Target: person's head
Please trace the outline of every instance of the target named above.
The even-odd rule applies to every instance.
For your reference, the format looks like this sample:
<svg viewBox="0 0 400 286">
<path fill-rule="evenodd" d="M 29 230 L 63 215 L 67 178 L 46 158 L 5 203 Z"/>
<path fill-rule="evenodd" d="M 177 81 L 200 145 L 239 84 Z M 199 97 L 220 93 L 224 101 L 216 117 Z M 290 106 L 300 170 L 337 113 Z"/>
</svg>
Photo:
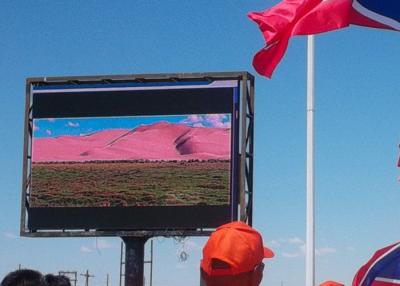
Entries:
<svg viewBox="0 0 400 286">
<path fill-rule="evenodd" d="M 47 286 L 71 286 L 70 279 L 64 275 L 58 275 L 48 274 L 44 277 L 47 284 Z"/>
<path fill-rule="evenodd" d="M 322 283 L 321 282 L 320 286 L 345 286 L 344 284 L 334 281 L 326 281 Z"/>
<path fill-rule="evenodd" d="M 261 282 L 263 275 L 264 264 L 262 262 L 256 266 L 254 270 L 249 272 L 241 273 L 234 275 L 210 275 L 201 268 L 201 280 L 200 285 L 203 286 L 258 286 Z"/>
<path fill-rule="evenodd" d="M 40 272 L 34 270 L 28 269 L 20 269 L 22 270 L 18 270 L 11 272 L 5 276 L 1 283 L 1 286 L 46 286 L 46 283 L 43 276 Z"/>
<path fill-rule="evenodd" d="M 260 284 L 264 267 L 263 258 L 272 258 L 275 254 L 268 248 L 264 247 L 261 235 L 254 229 L 242 222 L 232 222 L 219 227 L 216 230 L 210 237 L 203 249 L 203 258 L 201 262 L 201 273 L 202 285 L 212 286 L 217 285 L 226 285 L 255 286 Z"/>
</svg>

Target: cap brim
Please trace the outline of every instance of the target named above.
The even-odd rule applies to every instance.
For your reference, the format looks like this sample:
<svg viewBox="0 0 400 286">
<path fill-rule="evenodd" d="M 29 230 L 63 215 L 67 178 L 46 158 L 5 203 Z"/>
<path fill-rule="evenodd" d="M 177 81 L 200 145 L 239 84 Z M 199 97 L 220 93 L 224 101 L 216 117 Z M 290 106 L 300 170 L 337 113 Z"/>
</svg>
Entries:
<svg viewBox="0 0 400 286">
<path fill-rule="evenodd" d="M 264 258 L 271 258 L 275 256 L 274 252 L 270 249 L 266 247 L 264 247 Z"/>
</svg>

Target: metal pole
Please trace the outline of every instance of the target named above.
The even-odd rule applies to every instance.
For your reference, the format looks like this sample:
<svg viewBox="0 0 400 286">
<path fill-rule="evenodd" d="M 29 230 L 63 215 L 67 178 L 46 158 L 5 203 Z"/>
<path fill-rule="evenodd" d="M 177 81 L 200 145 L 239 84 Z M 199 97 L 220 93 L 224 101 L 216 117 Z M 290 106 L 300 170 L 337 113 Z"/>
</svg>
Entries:
<svg viewBox="0 0 400 286">
<path fill-rule="evenodd" d="M 143 280 L 144 274 L 144 247 L 145 243 L 148 238 L 146 237 L 122 237 L 125 244 L 125 286 L 143 286 L 144 278 Z"/>
<path fill-rule="evenodd" d="M 247 112 L 247 84 L 248 78 L 246 74 L 244 74 L 242 80 L 242 95 L 240 105 L 241 103 L 241 114 L 242 118 L 241 119 L 240 130 L 239 134 L 240 134 L 240 168 L 239 191 L 240 215 L 240 221 L 246 222 L 248 219 L 248 215 L 246 209 L 246 182 L 245 178 L 246 170 L 246 146 L 247 148 L 246 139 L 246 133 L 247 127 L 246 129 L 247 120 L 246 116 Z"/>
<path fill-rule="evenodd" d="M 121 245 L 120 260 L 120 273 L 119 286 L 122 286 L 122 277 L 124 274 L 122 272 L 123 265 L 126 263 L 123 261 L 124 245 L 123 241 L 121 241 Z"/>
<path fill-rule="evenodd" d="M 315 244 L 314 201 L 314 181 L 315 183 L 314 174 L 314 114 L 315 110 L 314 105 L 314 36 L 308 36 L 307 63 L 307 172 L 306 179 L 307 183 L 306 186 L 307 190 L 306 221 L 306 286 L 315 286 Z"/>
<path fill-rule="evenodd" d="M 150 286 L 152 286 L 153 270 L 153 240 L 151 240 L 151 255 L 150 253 L 151 257 L 150 272 Z"/>
</svg>

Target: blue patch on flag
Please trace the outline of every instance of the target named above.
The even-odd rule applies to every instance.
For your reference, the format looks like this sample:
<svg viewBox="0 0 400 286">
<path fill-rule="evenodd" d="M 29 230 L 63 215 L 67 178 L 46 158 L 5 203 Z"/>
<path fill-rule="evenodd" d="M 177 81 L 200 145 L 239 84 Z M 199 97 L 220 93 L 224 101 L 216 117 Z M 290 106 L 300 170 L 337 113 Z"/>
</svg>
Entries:
<svg viewBox="0 0 400 286">
<path fill-rule="evenodd" d="M 357 0 L 364 8 L 378 14 L 388 18 L 390 18 L 398 22 L 400 22 L 400 0 Z"/>
<path fill-rule="evenodd" d="M 381 279 L 396 280 L 400 280 L 400 248 L 398 247 L 394 250 L 391 249 L 384 253 L 379 257 L 377 257 L 375 261 L 371 268 L 367 271 L 364 283 L 360 284 L 363 286 L 367 286 L 371 285 L 375 281 Z"/>
<path fill-rule="evenodd" d="M 400 266 L 398 256 L 397 259 L 395 259 L 387 264 L 381 271 L 377 276 L 377 278 L 381 278 L 393 280 L 399 280 L 400 278 Z"/>
</svg>

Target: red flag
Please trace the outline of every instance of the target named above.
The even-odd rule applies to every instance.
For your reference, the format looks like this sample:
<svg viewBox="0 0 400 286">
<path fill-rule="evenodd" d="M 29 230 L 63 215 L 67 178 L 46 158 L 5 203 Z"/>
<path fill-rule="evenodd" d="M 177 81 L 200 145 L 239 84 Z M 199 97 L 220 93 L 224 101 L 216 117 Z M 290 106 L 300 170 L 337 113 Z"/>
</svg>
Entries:
<svg viewBox="0 0 400 286">
<path fill-rule="evenodd" d="M 293 31 L 293 35 L 307 35 L 314 34 L 331 31 L 349 26 L 351 14 L 352 0 L 329 0 L 327 1 L 323 1 L 318 5 L 298 22 Z"/>
<path fill-rule="evenodd" d="M 300 20 L 304 16 L 321 2 L 321 0 L 285 0 L 275 6 L 262 12 L 255 12 L 249 13 L 248 17 L 257 23 L 266 41 L 266 46 L 256 54 L 253 60 L 253 66 L 259 74 L 271 77 L 274 70 L 283 56 L 287 48 L 289 40 L 292 35 L 293 28 Z"/>
<path fill-rule="evenodd" d="M 266 42 L 266 46 L 256 54 L 253 60 L 253 65 L 257 72 L 265 76 L 270 77 L 286 51 L 290 37 L 294 35 L 308 35 L 326 32 L 346 27 L 352 24 L 370 27 L 387 29 L 400 30 L 399 16 L 400 14 L 400 1 L 394 0 L 388 0 L 382 5 L 379 1 L 371 0 L 284 0 L 275 6 L 262 12 L 255 12 L 249 13 L 249 17 L 258 24 Z"/>
<path fill-rule="evenodd" d="M 374 20 L 360 13 L 357 9 L 359 6 L 358 1 L 344 0 L 324 0 L 306 15 L 297 24 L 293 33 L 293 35 L 306 35 L 322 33 L 331 31 L 342 28 L 347 27 L 351 24 L 370 27 L 374 28 L 393 29 L 393 27 L 388 26 Z"/>
</svg>

